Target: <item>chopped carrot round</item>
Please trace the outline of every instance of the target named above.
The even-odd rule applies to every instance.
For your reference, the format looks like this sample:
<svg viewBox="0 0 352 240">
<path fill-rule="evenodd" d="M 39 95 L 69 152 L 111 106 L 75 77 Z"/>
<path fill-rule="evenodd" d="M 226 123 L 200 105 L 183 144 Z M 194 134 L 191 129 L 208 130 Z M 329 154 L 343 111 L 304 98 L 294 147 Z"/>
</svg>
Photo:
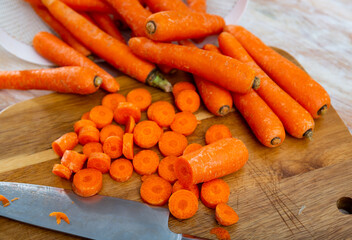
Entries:
<svg viewBox="0 0 352 240">
<path fill-rule="evenodd" d="M 164 101 L 157 101 L 152 104 L 148 109 L 147 114 L 149 120 L 152 120 L 156 122 L 159 126 L 164 127 L 168 127 L 173 122 L 175 115 L 175 109 L 171 103 Z"/>
<path fill-rule="evenodd" d="M 74 127 L 74 131 L 78 134 L 81 128 L 85 126 L 91 126 L 96 127 L 96 125 L 93 121 L 85 119 L 84 120 L 80 120 L 76 122 L 75 121 Z"/>
<path fill-rule="evenodd" d="M 56 218 L 57 224 L 60 224 L 61 223 L 61 219 L 63 219 L 67 224 L 71 224 L 70 223 L 69 219 L 65 213 L 59 212 L 53 212 L 48 215 L 50 216 L 55 216 Z"/>
<path fill-rule="evenodd" d="M 125 133 L 123 136 L 123 145 L 122 152 L 124 156 L 128 159 L 133 159 L 134 155 L 133 146 L 134 148 L 133 134 L 131 133 Z"/>
<path fill-rule="evenodd" d="M 170 196 L 172 191 L 172 187 L 170 183 L 167 181 L 159 177 L 155 176 L 156 177 L 149 177 L 142 182 L 140 190 L 140 194 L 143 201 L 149 204 L 159 206 L 166 204 Z"/>
<path fill-rule="evenodd" d="M 52 143 L 52 148 L 55 152 L 55 153 L 61 157 L 66 150 L 72 150 L 78 143 L 78 138 L 76 133 L 74 132 L 70 132 L 65 134 L 56 140 Z"/>
<path fill-rule="evenodd" d="M 184 135 L 171 131 L 167 131 L 160 137 L 159 144 L 159 149 L 161 153 L 165 156 L 178 156 L 182 155 L 183 151 L 187 147 L 188 143 L 187 139 Z"/>
<path fill-rule="evenodd" d="M 133 168 L 132 164 L 129 160 L 122 158 L 118 159 L 117 159 L 111 164 L 110 171 L 110 176 L 116 181 L 120 182 L 124 182 L 130 179 L 133 173 Z"/>
<path fill-rule="evenodd" d="M 78 139 L 80 143 L 80 144 L 84 145 L 90 142 L 99 142 L 99 138 L 100 134 L 98 129 L 96 127 L 90 126 L 85 126 L 81 128 L 78 135 Z"/>
<path fill-rule="evenodd" d="M 197 184 L 193 184 L 188 186 L 185 186 L 180 183 L 180 181 L 176 181 L 173 186 L 172 193 L 173 191 L 173 193 L 182 189 L 188 190 L 195 194 L 195 196 L 196 196 L 198 200 L 199 198 L 199 189 Z"/>
<path fill-rule="evenodd" d="M 239 218 L 237 214 L 231 207 L 224 203 L 220 203 L 216 206 L 215 213 L 216 219 L 218 223 L 224 226 L 229 226 L 237 222 L 238 222 Z"/>
<path fill-rule="evenodd" d="M 89 120 L 89 116 L 90 112 L 88 112 L 84 113 L 81 117 L 81 120 Z"/>
<path fill-rule="evenodd" d="M 116 111 L 115 110 L 120 102 L 126 102 L 126 98 L 122 95 L 118 93 L 110 93 L 112 94 L 107 94 L 102 100 L 102 105 L 112 110 L 112 111 Z"/>
<path fill-rule="evenodd" d="M 182 82 L 178 82 L 173 86 L 173 90 L 172 91 L 175 98 L 178 94 L 179 93 L 184 90 L 191 90 L 195 91 L 196 89 L 196 88 L 192 83 L 184 81 L 180 81 Z"/>
<path fill-rule="evenodd" d="M 92 122 L 96 123 L 97 128 L 101 129 L 102 128 L 110 124 L 111 124 L 114 115 L 112 110 L 104 106 L 100 105 L 101 106 L 96 106 L 91 109 L 89 117 Z"/>
<path fill-rule="evenodd" d="M 71 150 L 66 150 L 61 159 L 61 164 L 65 166 L 74 172 L 77 172 L 82 169 L 85 162 L 87 158 L 87 156 L 83 154 L 81 154 L 75 151 Z"/>
<path fill-rule="evenodd" d="M 135 125 L 135 121 L 133 117 L 131 116 L 130 115 L 126 123 L 125 128 L 125 133 L 133 133 L 133 132 Z"/>
<path fill-rule="evenodd" d="M 203 147 L 203 146 L 197 143 L 191 143 L 193 144 L 189 144 L 185 149 L 183 152 L 183 155 L 185 155 L 189 153 L 193 152 Z"/>
<path fill-rule="evenodd" d="M 156 122 L 147 120 L 141 122 L 137 124 L 134 130 L 134 141 L 137 146 L 144 148 L 150 148 L 156 145 L 158 142 L 163 132 Z"/>
<path fill-rule="evenodd" d="M 232 136 L 232 135 L 228 127 L 222 124 L 215 124 L 217 125 L 213 125 L 206 131 L 205 138 L 206 144 L 210 144 L 224 138 L 231 138 Z"/>
<path fill-rule="evenodd" d="M 196 112 L 199 109 L 200 105 L 200 98 L 197 92 L 193 90 L 184 90 L 179 93 L 178 94 L 175 99 L 175 103 L 178 109 L 182 111 Z"/>
<path fill-rule="evenodd" d="M 206 207 L 214 209 L 218 203 L 227 203 L 229 198 L 230 193 L 230 189 L 228 185 L 224 180 L 220 179 L 216 179 L 203 183 L 201 190 L 201 200 Z"/>
<path fill-rule="evenodd" d="M 193 133 L 195 130 L 197 126 L 198 122 L 196 116 L 190 112 L 180 112 L 176 114 L 174 120 L 171 124 L 170 127 L 173 131 L 184 135 L 187 136 Z"/>
<path fill-rule="evenodd" d="M 86 144 L 83 147 L 83 154 L 84 154 L 89 158 L 91 154 L 91 153 L 98 152 L 103 152 L 103 148 L 101 143 L 97 142 L 90 142 Z"/>
<path fill-rule="evenodd" d="M 117 136 L 121 138 L 122 139 L 124 132 L 122 128 L 120 126 L 116 125 L 110 124 L 101 129 L 100 134 L 100 142 L 103 144 L 108 137 L 113 136 Z"/>
<path fill-rule="evenodd" d="M 168 181 L 171 183 L 175 182 L 177 179 L 174 170 L 174 165 L 177 159 L 177 157 L 175 156 L 167 156 L 161 160 L 159 164 L 158 171 L 159 176 Z"/>
<path fill-rule="evenodd" d="M 102 173 L 99 171 L 95 169 L 91 168 L 86 168 L 88 169 L 83 169 L 79 171 L 74 175 L 73 179 L 72 188 L 74 192 L 78 195 L 82 197 L 89 197 L 95 195 L 101 190 L 102 186 Z"/>
<path fill-rule="evenodd" d="M 126 97 L 127 101 L 132 103 L 136 106 L 142 111 L 144 111 L 148 108 L 152 101 L 152 97 L 149 91 L 143 88 L 136 88 L 129 92 Z"/>
<path fill-rule="evenodd" d="M 104 153 L 105 153 L 110 156 L 111 159 L 115 159 L 121 156 L 122 154 L 122 149 L 123 143 L 121 138 L 117 136 L 110 136 L 104 141 L 103 148 Z"/>
<path fill-rule="evenodd" d="M 70 179 L 72 172 L 70 169 L 65 166 L 61 164 L 56 164 L 53 166 L 52 173 L 62 178 L 64 178 L 68 180 Z"/>
<path fill-rule="evenodd" d="M 210 231 L 211 234 L 215 234 L 218 240 L 231 240 L 231 238 L 229 232 L 225 229 L 221 227 L 214 227 L 216 228 L 212 228 Z"/>
<path fill-rule="evenodd" d="M 157 153 L 151 150 L 142 150 L 134 156 L 133 161 L 133 165 L 134 169 L 138 174 L 143 175 L 149 175 L 154 173 L 157 171 L 159 164 L 159 157 Z"/>
<path fill-rule="evenodd" d="M 187 219 L 193 216 L 194 216 L 198 209 L 198 200 L 194 194 L 190 191 L 182 189 L 172 194 L 169 200 L 169 209 L 172 215 L 177 218 L 180 219 Z"/>
<path fill-rule="evenodd" d="M 87 162 L 87 168 L 92 168 L 96 169 L 101 172 L 104 173 L 108 172 L 110 168 L 111 163 L 111 159 L 107 154 L 99 152 L 95 152 L 91 154 Z"/>
<path fill-rule="evenodd" d="M 127 123 L 129 116 L 131 116 L 134 118 L 135 122 L 139 122 L 139 121 L 141 117 L 141 112 L 139 108 L 132 103 L 128 102 L 121 102 L 115 110 L 114 113 L 114 120 L 118 123 L 123 125 Z"/>
</svg>

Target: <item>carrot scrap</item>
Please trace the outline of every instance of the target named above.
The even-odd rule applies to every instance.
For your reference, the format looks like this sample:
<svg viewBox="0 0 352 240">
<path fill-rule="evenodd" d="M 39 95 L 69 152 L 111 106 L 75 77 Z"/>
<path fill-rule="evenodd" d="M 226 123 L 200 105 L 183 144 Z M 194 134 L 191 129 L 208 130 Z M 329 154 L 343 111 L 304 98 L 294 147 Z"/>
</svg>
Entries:
<svg viewBox="0 0 352 240">
<path fill-rule="evenodd" d="M 10 205 L 10 203 L 8 199 L 2 195 L 0 195 L 0 201 L 2 202 L 3 206 L 4 207 L 8 207 L 6 206 Z"/>
<path fill-rule="evenodd" d="M 127 101 L 132 103 L 136 106 L 142 111 L 144 111 L 148 108 L 152 101 L 152 97 L 149 91 L 143 88 L 136 88 L 129 92 L 126 97 Z"/>
<path fill-rule="evenodd" d="M 83 154 L 81 154 L 75 151 L 71 150 L 66 150 L 63 155 L 61 159 L 61 164 L 65 166 L 72 171 L 76 173 L 77 172 L 82 169 L 85 162 L 87 158 L 87 156 Z"/>
<path fill-rule="evenodd" d="M 133 133 L 133 132 L 135 125 L 135 121 L 133 117 L 131 116 L 130 115 L 126 123 L 125 128 L 125 133 Z"/>
<path fill-rule="evenodd" d="M 111 124 L 114 115 L 112 110 L 104 106 L 100 105 L 101 106 L 96 106 L 91 109 L 90 114 L 90 120 L 96 123 L 98 129 L 99 128 L 100 129 L 110 124 Z"/>
<path fill-rule="evenodd" d="M 175 103 L 179 110 L 184 111 L 188 111 L 192 113 L 197 111 L 199 109 L 200 105 L 200 98 L 197 92 L 192 90 L 183 90 L 177 95 L 175 99 Z"/>
<path fill-rule="evenodd" d="M 174 192 L 169 199 L 169 203 L 168 205 L 170 212 L 175 218 L 182 219 L 186 219 L 190 218 L 195 215 L 198 209 L 198 200 L 194 194 L 190 191 L 183 189 L 180 190 L 175 192 Z"/>
<path fill-rule="evenodd" d="M 184 90 L 191 90 L 195 91 L 196 89 L 196 88 L 192 83 L 184 81 L 180 81 L 173 85 L 173 89 L 172 91 L 175 98 L 178 94 L 179 93 Z"/>
<path fill-rule="evenodd" d="M 230 138 L 232 137 L 232 133 L 231 132 L 227 126 L 222 124 L 214 124 L 216 125 L 212 125 L 206 132 L 205 137 L 206 144 L 209 144 L 217 141 L 224 138 Z"/>
<path fill-rule="evenodd" d="M 137 124 L 134 130 L 134 141 L 137 146 L 144 148 L 150 148 L 156 145 L 158 142 L 163 132 L 156 122 L 147 120 L 141 122 Z"/>
<path fill-rule="evenodd" d="M 177 160 L 177 157 L 175 156 L 167 156 L 161 160 L 159 164 L 158 171 L 159 176 L 168 181 L 171 183 L 173 183 L 177 180 L 176 175 L 174 171 L 174 165 Z"/>
<path fill-rule="evenodd" d="M 167 131 L 160 137 L 159 144 L 159 149 L 161 153 L 165 156 L 181 156 L 184 150 L 187 146 L 188 145 L 188 141 L 186 137 L 182 134 L 171 131 Z"/>
<path fill-rule="evenodd" d="M 125 102 L 127 101 L 125 97 L 121 94 L 117 93 L 112 93 L 104 96 L 102 100 L 102 105 L 106 107 L 111 109 L 112 111 L 116 111 L 115 110 L 120 102 Z"/>
<path fill-rule="evenodd" d="M 206 182 L 202 184 L 200 197 L 203 204 L 209 208 L 215 209 L 216 205 L 220 203 L 227 203 L 229 198 L 230 193 L 230 189 L 228 185 L 224 180 L 220 179 L 213 179 L 213 180 Z"/>
<path fill-rule="evenodd" d="M 92 196 L 96 194 L 101 190 L 102 186 L 102 173 L 99 171 L 95 169 L 91 168 L 87 168 L 79 171 L 74 175 L 73 179 L 72 188 L 74 192 L 78 195 L 82 197 L 88 197 Z"/>
<path fill-rule="evenodd" d="M 99 142 L 99 138 L 100 134 L 98 129 L 96 127 L 90 126 L 85 126 L 81 128 L 78 135 L 78 139 L 80 144 L 84 145 L 90 142 Z"/>
<path fill-rule="evenodd" d="M 216 219 L 218 223 L 224 226 L 229 226 L 237 222 L 238 222 L 239 218 L 236 212 L 229 206 L 225 203 L 220 203 L 216 205 L 215 213 Z"/>
<path fill-rule="evenodd" d="M 144 180 L 141 185 L 140 192 L 141 197 L 143 201 L 149 204 L 159 206 L 166 204 L 170 196 L 172 191 L 172 187 L 170 183 L 167 181 L 157 176 L 152 176 L 154 177 L 149 177 Z"/>
<path fill-rule="evenodd" d="M 56 219 L 58 226 L 61 222 L 61 218 L 62 219 L 68 224 L 70 224 L 70 223 L 69 219 L 65 213 L 61 212 L 53 212 L 48 215 L 50 216 L 55 216 L 56 218 Z"/>
<path fill-rule="evenodd" d="M 149 120 L 152 120 L 156 122 L 159 126 L 163 127 L 167 127 L 171 124 L 174 119 L 175 115 L 175 109 L 171 103 L 164 101 L 158 101 L 153 103 L 152 103 L 148 109 L 147 114 Z"/>
<path fill-rule="evenodd" d="M 133 168 L 132 164 L 129 160 L 122 158 L 118 159 L 117 159 L 111 164 L 110 171 L 110 176 L 116 181 L 120 182 L 124 182 L 130 179 L 133 173 Z"/>
<path fill-rule="evenodd" d="M 89 112 L 85 112 L 81 117 L 81 120 L 89 120 Z"/>
<path fill-rule="evenodd" d="M 231 238 L 229 232 L 225 229 L 221 227 L 214 227 L 216 228 L 212 228 L 210 231 L 211 234 L 215 234 L 218 240 L 231 240 Z"/>
<path fill-rule="evenodd" d="M 124 132 L 122 128 L 120 126 L 116 125 L 110 124 L 101 129 L 100 134 L 100 142 L 103 144 L 108 137 L 113 136 L 117 136 L 121 138 L 122 140 Z"/>
<path fill-rule="evenodd" d="M 98 170 L 103 173 L 107 173 L 109 171 L 111 163 L 111 159 L 107 154 L 99 152 L 95 152 L 89 155 L 91 156 L 88 159 L 87 164 L 87 168 L 93 168 Z"/>
<path fill-rule="evenodd" d="M 56 164 L 53 166 L 52 173 L 62 178 L 64 178 L 68 180 L 70 179 L 72 172 L 70 169 L 62 164 Z"/>
<path fill-rule="evenodd" d="M 122 155 L 122 151 L 123 143 L 121 138 L 117 136 L 110 136 L 104 141 L 103 148 L 104 153 L 105 153 L 110 156 L 111 159 L 115 159 L 121 156 Z"/>
<path fill-rule="evenodd" d="M 89 158 L 92 153 L 97 152 L 101 152 L 101 153 L 103 152 L 103 148 L 101 143 L 97 142 L 90 142 L 86 144 L 83 147 L 83 154 L 84 154 Z"/>
<path fill-rule="evenodd" d="M 183 152 L 183 155 L 185 155 L 192 152 L 197 150 L 203 147 L 203 146 L 197 143 L 191 143 L 193 144 L 189 144 L 185 149 Z"/>
<path fill-rule="evenodd" d="M 14 198 L 10 201 L 13 202 L 17 200 L 19 200 L 19 198 L 17 197 Z"/>
<path fill-rule="evenodd" d="M 199 198 L 199 189 L 197 184 L 194 184 L 187 186 L 182 185 L 179 181 L 176 181 L 173 186 L 172 193 L 173 191 L 173 193 L 182 189 L 188 190 L 192 192 L 197 198 L 198 200 Z"/>
<path fill-rule="evenodd" d="M 196 116 L 190 112 L 180 112 L 176 114 L 174 120 L 171 124 L 170 127 L 173 131 L 184 135 L 187 136 L 193 133 L 195 130 L 198 124 L 198 122 Z"/>
<path fill-rule="evenodd" d="M 66 150 L 72 150 L 78 143 L 78 138 L 76 133 L 74 132 L 70 132 L 63 135 L 52 143 L 52 148 L 56 154 L 60 156 L 61 157 Z"/>
<path fill-rule="evenodd" d="M 157 153 L 151 150 L 142 150 L 134 156 L 133 161 L 133 165 L 134 169 L 138 174 L 143 175 L 149 175 L 154 173 L 157 171 L 159 164 L 159 157 Z"/>
<path fill-rule="evenodd" d="M 139 122 L 139 121 L 141 117 L 141 112 L 139 108 L 134 104 L 130 102 L 120 102 L 114 112 L 114 119 L 117 123 L 122 124 L 126 124 L 130 115 L 131 116 L 135 119 L 135 122 Z"/>
<path fill-rule="evenodd" d="M 134 157 L 134 153 L 133 149 L 134 145 L 133 134 L 131 133 L 125 133 L 123 136 L 123 143 L 122 152 L 125 157 L 132 160 Z"/>
<path fill-rule="evenodd" d="M 95 122 L 94 122 L 90 120 L 84 119 L 83 121 L 82 119 L 80 120 L 76 122 L 75 121 L 74 127 L 74 131 L 78 134 L 81 128 L 85 126 L 91 126 L 96 127 L 96 126 Z"/>
</svg>

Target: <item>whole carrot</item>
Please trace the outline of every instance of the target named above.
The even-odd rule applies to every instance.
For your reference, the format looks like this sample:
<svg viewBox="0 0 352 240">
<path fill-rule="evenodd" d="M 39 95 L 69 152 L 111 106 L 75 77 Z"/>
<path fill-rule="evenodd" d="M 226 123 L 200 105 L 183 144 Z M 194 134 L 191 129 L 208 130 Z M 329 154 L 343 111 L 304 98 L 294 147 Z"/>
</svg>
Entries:
<svg viewBox="0 0 352 240">
<path fill-rule="evenodd" d="M 171 91 L 172 87 L 170 83 L 166 80 L 161 75 L 156 69 L 154 65 L 138 58 L 132 53 L 128 46 L 120 42 L 104 32 L 63 3 L 57 0 L 42 0 L 43 3 L 55 17 L 57 19 L 75 36 L 81 40 L 84 44 L 102 58 L 118 69 L 122 72 L 134 78 L 143 83 L 147 82 L 149 85 L 161 88 L 165 91 Z"/>
<path fill-rule="evenodd" d="M 307 110 L 306 110 L 267 76 L 265 72 L 259 67 L 242 46 L 236 39 L 236 38 L 229 33 L 223 31 L 218 38 L 220 47 L 223 53 L 240 61 L 246 64 L 255 70 L 257 76 L 259 76 L 261 80 L 261 87 L 255 91 L 259 94 L 259 95 L 268 105 L 280 119 L 284 126 L 286 131 L 291 135 L 297 138 L 310 137 L 314 128 L 314 120 Z"/>
<path fill-rule="evenodd" d="M 102 79 L 91 69 L 79 67 L 60 67 L 60 68 L 32 70 L 14 71 L 0 71 L 0 89 L 11 89 L 26 90 L 30 89 L 45 90 L 50 90 L 65 93 L 88 94 L 95 92 L 99 87 L 102 81 Z"/>
<path fill-rule="evenodd" d="M 323 87 L 308 75 L 308 74 L 286 58 L 282 56 L 266 45 L 258 38 L 243 27 L 230 25 L 226 27 L 226 31 L 234 35 L 241 44 L 261 68 L 284 90 L 308 111 L 314 118 L 318 118 L 326 112 L 330 106 L 330 97 Z"/>
<path fill-rule="evenodd" d="M 72 48 L 52 34 L 45 32 L 38 32 L 33 39 L 33 46 L 38 53 L 47 59 L 51 61 L 60 66 L 79 66 L 89 68 L 97 72 L 97 73 L 103 80 L 101 87 L 106 90 L 110 92 L 114 92 L 118 91 L 120 87 L 117 81 L 108 73 L 88 58 L 87 58 Z"/>
<path fill-rule="evenodd" d="M 91 12 L 90 15 L 100 28 L 111 36 L 120 41 L 124 43 L 125 43 L 125 40 L 112 19 L 108 14 L 104 13 Z"/>
<path fill-rule="evenodd" d="M 195 74 L 224 88 L 234 92 L 245 93 L 249 91 L 251 87 L 258 88 L 260 83 L 259 78 L 256 78 L 253 70 L 244 64 L 230 57 L 192 47 L 181 46 L 173 44 L 155 42 L 143 37 L 136 38 L 131 38 L 128 43 L 133 53 L 150 61 L 160 64 L 165 64 L 175 68 Z"/>
<path fill-rule="evenodd" d="M 66 4 L 73 9 L 77 11 L 88 12 L 96 12 L 113 13 L 113 9 L 107 4 L 102 0 L 61 0 L 62 2 Z M 25 0 L 25 1 L 30 3 L 31 4 L 39 6 L 43 4 L 42 3 L 41 0 Z"/>
<path fill-rule="evenodd" d="M 145 2 L 150 9 L 153 13 L 157 12 L 174 10 L 177 11 L 190 11 L 190 10 L 186 4 L 181 0 L 145 0 Z"/>
<path fill-rule="evenodd" d="M 189 5 L 189 8 L 197 12 L 206 12 L 206 0 L 187 0 L 187 4 Z"/>
</svg>

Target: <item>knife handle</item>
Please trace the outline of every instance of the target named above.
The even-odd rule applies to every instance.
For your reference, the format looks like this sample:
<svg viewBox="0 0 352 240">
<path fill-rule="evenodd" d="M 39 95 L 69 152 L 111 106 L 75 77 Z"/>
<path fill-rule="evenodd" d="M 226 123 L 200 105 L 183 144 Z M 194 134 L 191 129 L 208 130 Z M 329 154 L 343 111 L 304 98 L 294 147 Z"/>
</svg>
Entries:
<svg viewBox="0 0 352 240">
<path fill-rule="evenodd" d="M 180 240 L 209 240 L 211 239 L 203 238 L 202 238 L 186 234 L 182 234 L 182 239 Z"/>
</svg>

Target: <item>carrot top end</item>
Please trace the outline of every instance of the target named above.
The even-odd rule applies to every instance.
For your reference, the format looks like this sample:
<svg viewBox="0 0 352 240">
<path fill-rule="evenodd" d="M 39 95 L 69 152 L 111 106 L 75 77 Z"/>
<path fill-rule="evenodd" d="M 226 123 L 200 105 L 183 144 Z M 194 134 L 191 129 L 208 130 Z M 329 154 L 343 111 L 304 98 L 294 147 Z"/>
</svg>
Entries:
<svg viewBox="0 0 352 240">
<path fill-rule="evenodd" d="M 161 89 L 165 92 L 172 92 L 172 86 L 170 82 L 159 72 L 157 70 L 153 70 L 148 76 L 146 80 L 147 83 L 151 86 L 156 87 Z"/>
</svg>

